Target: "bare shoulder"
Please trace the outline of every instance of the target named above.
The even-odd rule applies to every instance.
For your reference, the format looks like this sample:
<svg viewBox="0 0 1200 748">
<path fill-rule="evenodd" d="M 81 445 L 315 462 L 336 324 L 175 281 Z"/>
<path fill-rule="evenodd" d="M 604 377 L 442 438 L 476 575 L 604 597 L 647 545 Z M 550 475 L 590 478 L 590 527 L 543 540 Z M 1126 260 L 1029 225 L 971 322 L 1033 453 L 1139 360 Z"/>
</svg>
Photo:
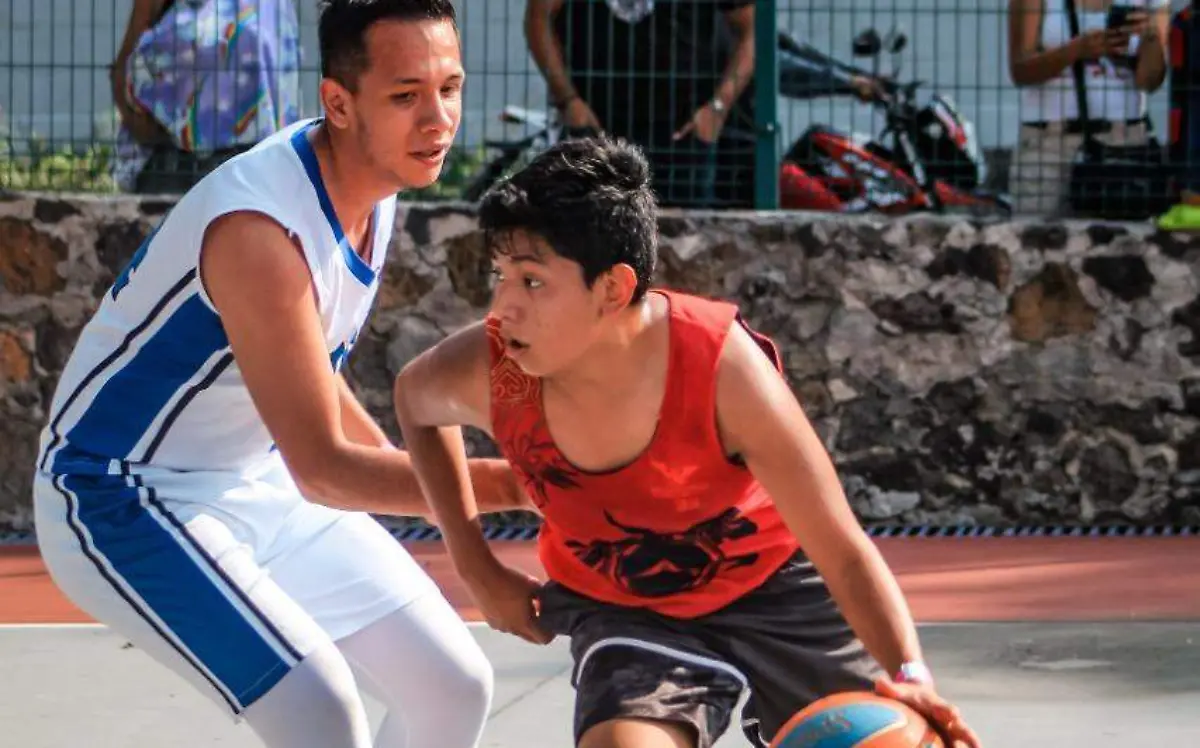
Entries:
<svg viewBox="0 0 1200 748">
<path fill-rule="evenodd" d="M 762 427 L 782 416 L 789 415 L 798 406 L 788 383 L 767 352 L 740 323 L 735 322 L 726 338 L 718 364 L 716 378 L 716 416 L 720 435 L 729 454 L 741 454 L 750 446 L 748 436 L 762 432 Z"/>
<path fill-rule="evenodd" d="M 489 378 L 491 353 L 488 327 L 485 320 L 480 320 L 453 332 L 406 364 L 398 376 L 395 387 L 396 408 L 404 412 L 413 423 L 424 426 L 468 425 L 490 432 L 490 394 Z"/>
<path fill-rule="evenodd" d="M 764 378 L 773 381 L 780 380 L 781 376 L 771 357 L 764 348 L 740 322 L 735 321 L 726 337 L 718 364 L 717 375 L 718 399 L 722 390 L 729 390 L 763 382 Z"/>
<path fill-rule="evenodd" d="M 219 310 L 222 306 L 294 301 L 296 296 L 309 290 L 312 279 L 300 248 L 282 225 L 265 214 L 252 211 L 239 211 L 220 216 L 210 223 L 204 235 L 200 264 L 202 283 Z M 255 292 L 247 298 L 250 289 Z"/>
</svg>

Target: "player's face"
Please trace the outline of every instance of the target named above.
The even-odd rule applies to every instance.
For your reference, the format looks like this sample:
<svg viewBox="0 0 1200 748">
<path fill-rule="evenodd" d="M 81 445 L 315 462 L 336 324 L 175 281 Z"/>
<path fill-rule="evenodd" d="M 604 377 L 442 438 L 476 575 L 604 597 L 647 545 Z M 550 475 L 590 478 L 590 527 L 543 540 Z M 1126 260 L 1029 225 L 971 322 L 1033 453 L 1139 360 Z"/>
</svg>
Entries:
<svg viewBox="0 0 1200 748">
<path fill-rule="evenodd" d="M 354 101 L 355 121 L 362 150 L 372 163 L 401 189 L 427 187 L 436 181 L 460 123 L 464 75 L 457 32 L 450 20 L 408 22 L 385 21 L 374 24 L 366 34 L 367 66 L 360 76 Z"/>
<path fill-rule="evenodd" d="M 504 240 L 504 251 L 493 256 L 495 283 L 491 307 L 491 314 L 499 321 L 508 354 L 528 375 L 546 377 L 562 371 L 580 359 L 600 335 L 605 309 L 599 282 L 589 289 L 586 285 L 579 265 L 556 254 L 542 241 L 522 232 L 516 232 Z"/>
</svg>

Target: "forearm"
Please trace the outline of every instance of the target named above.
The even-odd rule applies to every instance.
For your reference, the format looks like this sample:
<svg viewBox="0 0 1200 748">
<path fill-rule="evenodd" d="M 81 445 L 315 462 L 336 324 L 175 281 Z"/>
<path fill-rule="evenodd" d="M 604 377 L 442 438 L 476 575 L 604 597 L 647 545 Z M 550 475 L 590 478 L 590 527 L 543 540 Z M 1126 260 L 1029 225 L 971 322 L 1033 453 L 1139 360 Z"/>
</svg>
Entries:
<svg viewBox="0 0 1200 748">
<path fill-rule="evenodd" d="M 1135 86 L 1144 91 L 1156 91 L 1165 80 L 1167 67 L 1167 51 L 1164 41 L 1158 33 L 1148 33 L 1142 39 L 1139 46 L 1135 74 Z"/>
<path fill-rule="evenodd" d="M 901 589 L 875 544 L 862 529 L 846 498 L 834 465 L 828 458 L 808 459 L 803 470 L 790 474 L 780 469 L 772 483 L 787 484 L 797 499 L 778 503 L 781 515 L 805 548 L 846 620 L 870 653 L 890 675 L 894 675 L 903 663 L 922 659 L 921 650 L 915 625 Z M 811 432 L 811 443 L 799 453 L 820 453 L 818 437 Z M 829 517 L 813 516 L 813 506 L 832 513 Z"/>
<path fill-rule="evenodd" d="M 1013 63 L 1011 72 L 1014 84 L 1018 86 L 1030 86 L 1042 84 L 1059 76 L 1075 62 L 1078 56 L 1078 46 L 1072 42 L 1049 50 L 1032 53 Z"/>
<path fill-rule="evenodd" d="M 745 90 L 753 76 L 755 61 L 754 36 L 751 30 L 747 30 L 738 33 L 735 40 L 733 52 L 727 65 L 722 78 L 713 95 L 728 107 L 733 105 L 740 97 Z"/>
<path fill-rule="evenodd" d="M 799 99 L 855 93 L 855 74 L 847 67 L 811 49 L 805 49 L 806 54 L 781 54 L 779 59 L 780 67 L 780 92 L 789 98 Z"/>
<path fill-rule="evenodd" d="M 470 581 L 495 560 L 483 534 L 475 494 L 475 482 L 471 477 L 460 427 L 418 427 L 407 423 L 401 418 L 401 425 L 407 449 L 411 453 L 416 476 L 429 500 L 433 517 L 440 530 L 455 569 L 463 579 Z"/>
<path fill-rule="evenodd" d="M 847 621 L 870 653 L 890 675 L 895 675 L 903 663 L 922 660 L 922 654 L 916 627 L 900 587 L 878 550 L 868 539 L 864 539 L 860 552 L 843 566 L 823 573 L 831 593 Z"/>
<path fill-rule="evenodd" d="M 307 465 L 290 466 L 303 493 L 312 501 L 343 510 L 394 516 L 416 516 L 433 519 L 435 515 L 415 472 L 411 452 L 390 445 L 374 446 L 354 443 L 344 437 L 337 445 L 320 450 Z M 468 479 L 480 496 L 482 512 L 523 509 L 524 494 L 520 490 L 507 463 L 497 459 L 471 459 L 466 461 Z"/>
<path fill-rule="evenodd" d="M 531 55 L 546 81 L 552 103 L 561 106 L 579 96 L 568 74 L 562 48 L 551 26 L 551 14 L 541 9 L 531 6 L 526 19 L 525 28 L 528 45 Z"/>
<path fill-rule="evenodd" d="M 391 440 L 357 398 L 344 377 L 340 373 L 337 377 L 339 389 L 339 399 L 342 429 L 347 439 L 356 444 L 372 447 L 380 447 L 391 446 Z"/>
</svg>

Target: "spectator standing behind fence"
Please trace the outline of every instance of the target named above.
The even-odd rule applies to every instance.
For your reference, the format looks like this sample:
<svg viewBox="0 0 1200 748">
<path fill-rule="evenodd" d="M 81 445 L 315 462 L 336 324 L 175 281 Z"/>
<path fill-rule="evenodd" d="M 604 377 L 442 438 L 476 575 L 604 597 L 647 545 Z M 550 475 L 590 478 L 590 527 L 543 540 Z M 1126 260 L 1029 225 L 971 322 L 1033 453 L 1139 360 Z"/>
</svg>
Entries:
<svg viewBox="0 0 1200 748">
<path fill-rule="evenodd" d="M 1080 35 L 1072 39 L 1065 0 L 1010 0 L 1008 13 L 1010 72 L 1014 84 L 1023 89 L 1021 129 L 1010 182 L 1017 213 L 1057 214 L 1064 211 L 1071 164 L 1083 141 L 1072 68 L 1075 60 L 1084 60 L 1090 116 L 1098 122 L 1096 138 L 1112 145 L 1145 143 L 1150 135 L 1146 94 L 1162 86 L 1167 66 L 1165 46 L 1169 21 L 1169 0 L 1076 0 Z M 1136 6 L 1123 29 L 1106 30 L 1107 15 L 1111 5 Z"/>
<path fill-rule="evenodd" d="M 120 119 L 113 174 L 120 189 L 135 192 L 183 192 L 216 166 L 276 131 L 298 120 L 300 46 L 298 18 L 290 0 L 134 0 L 125 36 L 110 73 L 114 98 Z"/>
<path fill-rule="evenodd" d="M 546 78 L 552 103 L 559 108 L 567 127 L 598 129 L 639 144 L 651 163 L 655 190 L 661 205 L 695 207 L 752 207 L 754 191 L 754 3 L 749 0 L 527 0 L 525 32 L 532 57 Z"/>
</svg>

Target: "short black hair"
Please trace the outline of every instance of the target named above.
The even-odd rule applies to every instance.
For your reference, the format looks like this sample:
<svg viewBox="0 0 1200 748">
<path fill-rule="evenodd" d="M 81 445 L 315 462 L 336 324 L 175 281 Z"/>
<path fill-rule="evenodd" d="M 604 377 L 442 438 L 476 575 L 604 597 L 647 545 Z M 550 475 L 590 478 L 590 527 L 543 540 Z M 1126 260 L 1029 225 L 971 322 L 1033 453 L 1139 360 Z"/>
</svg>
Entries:
<svg viewBox="0 0 1200 748">
<path fill-rule="evenodd" d="M 449 20 L 457 28 L 456 12 L 451 0 L 319 0 L 318 33 L 322 76 L 334 79 L 350 90 L 355 90 L 358 77 L 367 65 L 365 38 L 368 29 L 378 21 L 391 20 L 408 22 L 428 20 L 433 21 Z"/>
<path fill-rule="evenodd" d="M 541 237 L 555 253 L 580 265 L 588 288 L 599 276 L 619 264 L 627 264 L 635 270 L 637 285 L 631 301 L 640 301 L 648 289 L 656 269 L 658 208 L 652 191 L 650 166 L 641 150 L 626 140 L 602 136 L 562 140 L 536 156 L 527 166 L 494 186 L 480 199 L 479 224 L 491 253 L 504 254 L 509 250 L 503 239 L 517 229 Z"/>
</svg>

